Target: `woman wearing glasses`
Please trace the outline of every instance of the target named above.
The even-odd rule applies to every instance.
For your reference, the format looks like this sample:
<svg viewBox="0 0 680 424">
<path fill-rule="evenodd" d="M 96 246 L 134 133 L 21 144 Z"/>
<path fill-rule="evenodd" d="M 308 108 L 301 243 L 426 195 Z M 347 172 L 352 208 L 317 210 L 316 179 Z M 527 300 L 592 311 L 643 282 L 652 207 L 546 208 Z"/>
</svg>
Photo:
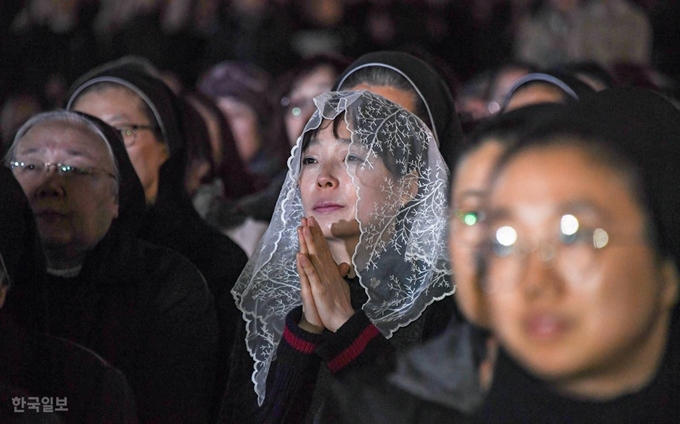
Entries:
<svg viewBox="0 0 680 424">
<path fill-rule="evenodd" d="M 662 97 L 643 90 L 607 90 L 576 107 L 574 111 L 552 119 L 504 155 L 495 176 L 489 198 L 486 225 L 489 241 L 483 246 L 483 287 L 492 330 L 502 346 L 495 372 L 494 381 L 481 416 L 483 422 L 679 422 L 680 408 L 677 302 L 678 298 L 677 264 L 680 257 L 680 198 L 678 194 L 680 150 L 680 112 Z"/>
</svg>

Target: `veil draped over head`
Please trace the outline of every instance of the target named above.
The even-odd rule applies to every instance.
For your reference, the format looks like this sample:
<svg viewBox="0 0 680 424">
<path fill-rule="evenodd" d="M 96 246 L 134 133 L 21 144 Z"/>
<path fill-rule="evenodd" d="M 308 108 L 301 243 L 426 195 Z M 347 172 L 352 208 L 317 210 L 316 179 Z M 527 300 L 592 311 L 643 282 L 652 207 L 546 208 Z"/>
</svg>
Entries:
<svg viewBox="0 0 680 424">
<path fill-rule="evenodd" d="M 428 305 L 453 293 L 446 239 L 448 169 L 442 158 L 433 135 L 423 122 L 413 114 L 378 95 L 366 91 L 325 93 L 315 98 L 316 111 L 308 122 L 288 161 L 288 173 L 280 194 L 271 224 L 233 289 L 232 293 L 246 323 L 246 345 L 255 364 L 252 378 L 260 405 L 264 398 L 266 377 L 284 328 L 286 314 L 301 303 L 300 286 L 296 265 L 296 254 L 299 250 L 297 229 L 304 215 L 299 186 L 302 146 L 306 133 L 318 129 L 324 120 L 333 120 L 344 112 L 344 124 L 351 134 L 349 150 L 362 152 L 362 163 L 348 167 L 348 172 L 357 188 L 358 200 L 356 211 L 371 209 L 368 214 L 355 213 L 360 225 L 361 235 L 352 259 L 358 281 L 369 298 L 362 310 L 387 339 L 400 328 L 419 318 Z M 374 205 L 361 205 L 361 184 L 365 181 L 375 181 L 376 162 L 381 160 L 389 172 L 380 179 L 381 201 L 372 201 Z"/>
</svg>

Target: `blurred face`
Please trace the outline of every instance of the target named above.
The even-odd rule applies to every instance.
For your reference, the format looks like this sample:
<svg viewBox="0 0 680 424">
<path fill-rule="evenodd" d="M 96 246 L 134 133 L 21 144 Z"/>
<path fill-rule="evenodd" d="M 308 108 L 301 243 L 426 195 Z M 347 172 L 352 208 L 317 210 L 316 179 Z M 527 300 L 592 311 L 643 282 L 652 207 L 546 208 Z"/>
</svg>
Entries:
<svg viewBox="0 0 680 424">
<path fill-rule="evenodd" d="M 49 262 L 56 257 L 77 262 L 89 251 L 96 246 L 109 230 L 112 220 L 118 216 L 118 206 L 114 174 L 114 162 L 104 141 L 81 124 L 62 122 L 47 122 L 30 129 L 17 145 L 14 157 L 15 161 L 42 166 L 46 164 L 61 164 L 91 170 L 89 174 L 61 175 L 54 165 L 41 170 L 15 168 L 13 172 L 29 200 Z"/>
<path fill-rule="evenodd" d="M 341 250 L 352 254 L 360 236 L 360 230 L 357 217 L 363 222 L 370 222 L 374 209 L 374 205 L 385 205 L 388 194 L 382 189 L 386 179 L 392 176 L 380 159 L 368 158 L 366 150 L 356 145 L 350 146 L 350 133 L 343 123 L 339 125 L 337 139 L 333 133 L 333 123 L 325 120 L 320 130 L 302 154 L 302 166 L 299 183 L 303 208 L 307 217 L 314 216 L 333 250 L 333 243 L 344 246 Z M 357 206 L 359 192 L 361 197 L 361 205 Z M 370 173 L 362 169 L 362 165 L 370 169 Z M 352 182 L 352 175 L 356 185 Z"/>
<path fill-rule="evenodd" d="M 484 327 L 488 327 L 488 318 L 486 310 L 483 305 L 484 295 L 479 285 L 476 258 L 478 251 L 477 247 L 482 243 L 485 232 L 481 222 L 489 187 L 489 179 L 495 163 L 505 149 L 500 143 L 490 140 L 484 142 L 480 147 L 472 152 L 458 164 L 452 189 L 452 213 L 450 225 L 449 246 L 453 269 L 456 280 L 456 301 L 466 318 L 477 325 Z"/>
<path fill-rule="evenodd" d="M 331 90 L 336 76 L 333 70 L 327 66 L 320 66 L 310 73 L 306 75 L 295 84 L 289 94 L 289 104 L 286 108 L 284 119 L 288 139 L 291 146 L 294 146 L 298 138 L 302 133 L 305 125 L 313 113 L 315 109 L 313 98 L 320 94 Z"/>
<path fill-rule="evenodd" d="M 189 98 L 189 102 L 196 108 L 205 121 L 209 133 L 213 164 L 218 168 L 222 162 L 222 138 L 220 126 L 217 116 L 214 115 L 213 112 L 206 107 L 199 101 Z"/>
<path fill-rule="evenodd" d="M 131 136 L 124 136 L 127 151 L 134 168 L 144 188 L 147 204 L 153 204 L 157 196 L 160 171 L 161 167 L 169 157 L 169 152 L 165 143 L 157 138 L 153 130 L 148 128 L 156 125 L 144 114 L 142 106 L 143 100 L 131 90 L 121 86 L 120 88 L 109 88 L 99 91 L 91 91 L 80 96 L 74 104 L 72 109 L 92 115 L 102 120 L 117 129 L 128 128 L 132 125 L 143 126 Z"/>
<path fill-rule="evenodd" d="M 485 250 L 487 298 L 493 330 L 501 342 L 519 362 L 560 391 L 591 398 L 607 398 L 642 387 L 654 374 L 664 350 L 670 310 L 675 302 L 677 287 L 668 263 L 659 259 L 646 237 L 647 217 L 632 194 L 627 179 L 617 172 L 595 160 L 578 147 L 564 145 L 538 148 L 521 153 L 505 166 L 492 186 L 489 201 L 488 233 L 504 243 L 497 244 L 498 254 Z"/>
<path fill-rule="evenodd" d="M 220 109 L 225 115 L 228 121 L 234 137 L 239 155 L 245 164 L 249 163 L 254 159 L 260 148 L 261 142 L 257 117 L 255 111 L 247 105 L 232 98 L 220 98 L 217 102 Z"/>
</svg>

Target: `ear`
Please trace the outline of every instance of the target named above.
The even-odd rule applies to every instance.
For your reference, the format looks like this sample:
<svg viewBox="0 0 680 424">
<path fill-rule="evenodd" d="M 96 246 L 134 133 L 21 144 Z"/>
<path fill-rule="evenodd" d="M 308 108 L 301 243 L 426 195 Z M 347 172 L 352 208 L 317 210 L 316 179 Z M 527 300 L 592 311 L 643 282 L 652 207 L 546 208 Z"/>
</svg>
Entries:
<svg viewBox="0 0 680 424">
<path fill-rule="evenodd" d="M 678 298 L 680 294 L 680 280 L 678 270 L 674 261 L 670 259 L 664 259 L 661 268 L 661 277 L 663 282 L 662 293 L 662 301 L 664 306 L 672 309 L 678 302 Z"/>
<path fill-rule="evenodd" d="M 402 179 L 402 183 L 401 206 L 403 207 L 415 198 L 417 194 L 418 190 L 418 184 L 419 180 L 418 175 L 416 171 L 412 171 L 406 175 Z"/>
</svg>

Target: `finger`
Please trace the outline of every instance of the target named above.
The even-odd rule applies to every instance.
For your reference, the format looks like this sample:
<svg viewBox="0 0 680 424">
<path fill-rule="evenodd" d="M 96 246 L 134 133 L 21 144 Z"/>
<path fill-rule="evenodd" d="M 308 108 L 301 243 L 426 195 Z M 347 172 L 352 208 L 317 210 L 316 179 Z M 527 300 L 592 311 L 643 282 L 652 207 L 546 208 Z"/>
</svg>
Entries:
<svg viewBox="0 0 680 424">
<path fill-rule="evenodd" d="M 311 287 L 305 271 L 301 263 L 307 259 L 303 254 L 297 254 L 297 267 L 300 278 L 301 296 L 305 317 L 308 322 L 314 325 L 318 326 L 322 325 L 321 319 L 319 317 Z"/>
<path fill-rule="evenodd" d="M 309 253 L 303 232 L 304 226 L 300 226 L 296 228 L 298 229 L 297 230 L 299 242 L 299 249 L 300 253 L 307 255 Z"/>
<path fill-rule="evenodd" d="M 350 265 L 344 262 L 339 265 L 338 266 L 338 270 L 340 274 L 343 278 L 347 276 L 350 270 Z"/>
<path fill-rule="evenodd" d="M 313 294 L 315 287 L 319 286 L 320 282 L 319 276 L 316 269 L 313 264 L 308 255 L 298 254 L 299 271 L 301 275 L 301 280 L 303 275 Z"/>
<path fill-rule="evenodd" d="M 302 232 L 305 243 L 305 246 L 310 257 L 317 254 L 317 250 L 314 237 L 312 232 L 312 228 L 310 226 L 306 226 L 302 228 Z"/>
</svg>

